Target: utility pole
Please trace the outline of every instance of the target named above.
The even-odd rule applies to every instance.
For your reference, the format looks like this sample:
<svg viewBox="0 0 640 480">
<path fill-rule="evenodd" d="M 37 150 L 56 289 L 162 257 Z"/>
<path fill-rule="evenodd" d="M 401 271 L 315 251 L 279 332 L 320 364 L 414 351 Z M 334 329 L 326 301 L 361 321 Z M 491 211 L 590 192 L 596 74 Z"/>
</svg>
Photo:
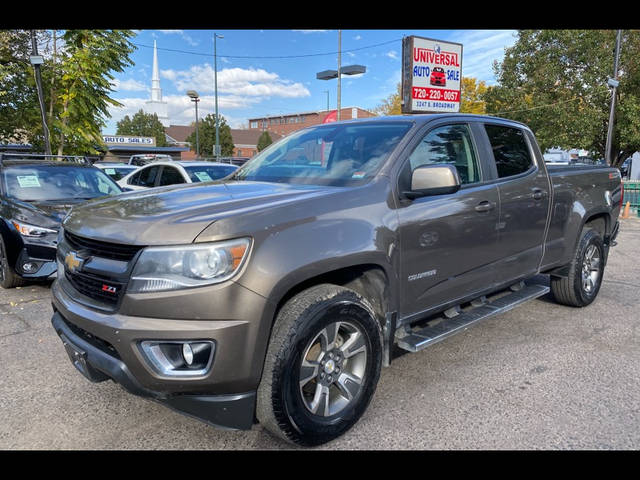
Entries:
<svg viewBox="0 0 640 480">
<path fill-rule="evenodd" d="M 607 83 L 612 89 L 612 96 L 611 105 L 608 128 L 605 151 L 605 158 L 607 165 L 612 166 L 612 154 L 613 132 L 615 113 L 617 88 L 619 84 L 618 77 L 619 60 L 621 37 L 621 30 L 617 31 L 615 54 L 613 78 L 610 78 Z"/>
<path fill-rule="evenodd" d="M 218 101 L 217 76 L 217 38 L 224 38 L 223 35 L 219 35 L 214 32 L 214 72 L 215 94 L 215 127 L 216 141 L 215 150 L 214 154 L 217 162 L 219 159 L 220 154 L 219 133 L 219 124 Z"/>
<path fill-rule="evenodd" d="M 341 30 L 338 30 L 339 43 L 338 48 L 338 59 L 337 80 L 337 121 L 341 121 Z"/>
<path fill-rule="evenodd" d="M 35 31 L 31 30 L 31 37 L 33 54 L 30 57 L 30 61 L 34 68 L 37 90 L 42 121 L 45 147 L 45 152 L 47 155 L 51 155 L 51 147 L 49 137 L 49 131 L 46 122 L 46 116 L 42 86 L 42 81 L 40 67 L 44 61 L 42 56 L 38 55 L 37 45 Z"/>
</svg>

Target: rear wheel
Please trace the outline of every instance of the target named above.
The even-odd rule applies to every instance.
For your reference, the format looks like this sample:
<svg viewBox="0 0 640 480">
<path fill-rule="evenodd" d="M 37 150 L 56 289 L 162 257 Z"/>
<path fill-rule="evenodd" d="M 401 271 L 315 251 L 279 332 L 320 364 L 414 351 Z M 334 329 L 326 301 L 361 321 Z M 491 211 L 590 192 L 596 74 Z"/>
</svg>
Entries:
<svg viewBox="0 0 640 480">
<path fill-rule="evenodd" d="M 6 289 L 13 288 L 25 285 L 25 280 L 18 276 L 13 268 L 9 264 L 9 263 L 3 238 L 0 235 L 0 286 Z"/>
<path fill-rule="evenodd" d="M 551 277 L 551 289 L 557 302 L 566 305 L 580 307 L 586 306 L 594 301 L 601 287 L 604 271 L 604 244 L 601 236 L 597 231 L 590 229 L 584 229 L 573 259 L 569 267 L 569 273 L 567 277 Z"/>
<path fill-rule="evenodd" d="M 302 292 L 287 302 L 278 315 L 268 349 L 262 381 L 259 387 L 256 414 L 261 424 L 272 433 L 289 442 L 310 446 L 325 443 L 343 434 L 357 422 L 366 409 L 374 393 L 380 374 L 382 355 L 382 346 L 380 330 L 371 306 L 356 291 L 332 285 L 320 285 Z"/>
</svg>

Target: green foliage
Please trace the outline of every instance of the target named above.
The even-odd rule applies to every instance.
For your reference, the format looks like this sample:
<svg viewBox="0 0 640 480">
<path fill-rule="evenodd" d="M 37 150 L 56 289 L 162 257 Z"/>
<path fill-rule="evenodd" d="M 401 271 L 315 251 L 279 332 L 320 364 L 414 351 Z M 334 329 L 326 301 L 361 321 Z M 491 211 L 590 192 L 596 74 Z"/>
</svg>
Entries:
<svg viewBox="0 0 640 480">
<path fill-rule="evenodd" d="M 157 114 L 147 114 L 141 108 L 131 119 L 127 114 L 121 121 L 117 122 L 117 135 L 129 135 L 136 136 L 155 137 L 156 141 L 156 146 L 161 147 L 167 146 L 166 137 L 164 127 L 157 117 Z"/>
<path fill-rule="evenodd" d="M 606 87 L 607 79 L 613 75 L 616 30 L 524 30 L 519 32 L 517 41 L 514 46 L 506 50 L 503 62 L 494 66 L 499 84 L 490 88 L 484 96 L 488 113 L 524 122 L 534 130 L 543 151 L 549 147 L 581 148 L 595 152 L 598 157 L 604 158 L 611 96 L 611 91 Z M 619 71 L 618 99 L 612 158 L 616 166 L 635 151 L 640 150 L 640 121 L 637 116 L 640 100 L 640 31 L 623 31 Z"/>
<path fill-rule="evenodd" d="M 261 151 L 273 143 L 273 141 L 268 131 L 265 130 L 260 136 L 257 143 L 257 149 L 259 152 Z"/>
<path fill-rule="evenodd" d="M 215 114 L 210 114 L 199 121 L 199 132 L 200 154 L 205 157 L 214 156 L 215 134 L 215 128 L 216 118 Z M 232 156 L 234 147 L 231 130 L 224 117 L 220 115 L 219 128 L 219 136 L 221 148 L 221 156 Z M 196 151 L 196 134 L 195 130 L 187 137 L 186 141 L 190 143 L 192 151 Z"/>
<path fill-rule="evenodd" d="M 33 143 L 41 133 L 41 121 L 33 69 L 29 61 L 31 49 L 30 31 L 16 30 L 0 30 L 0 142 L 6 142 Z"/>
<path fill-rule="evenodd" d="M 101 130 L 106 124 L 105 119 L 109 117 L 108 107 L 122 105 L 110 97 L 114 72 L 121 72 L 132 63 L 129 56 L 135 48 L 129 39 L 134 33 L 126 30 L 68 30 L 63 32 L 53 31 L 37 31 L 37 36 L 39 52 L 46 60 L 42 66 L 42 83 L 48 128 L 53 151 L 62 154 L 93 154 L 102 143 Z M 0 32 L 0 140 L 19 139 L 33 144 L 36 150 L 41 149 L 43 136 L 40 112 L 32 65 L 28 62 L 32 49 L 29 30 L 6 30 Z"/>
</svg>

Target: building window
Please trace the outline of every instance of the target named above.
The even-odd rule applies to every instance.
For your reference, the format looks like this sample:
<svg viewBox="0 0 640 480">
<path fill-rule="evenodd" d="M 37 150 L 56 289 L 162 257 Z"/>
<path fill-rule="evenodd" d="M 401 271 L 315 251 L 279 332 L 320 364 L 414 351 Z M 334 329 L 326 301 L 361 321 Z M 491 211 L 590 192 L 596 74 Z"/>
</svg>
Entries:
<svg viewBox="0 0 640 480">
<path fill-rule="evenodd" d="M 250 124 L 250 128 L 258 128 L 258 121 L 252 121 Z"/>
</svg>

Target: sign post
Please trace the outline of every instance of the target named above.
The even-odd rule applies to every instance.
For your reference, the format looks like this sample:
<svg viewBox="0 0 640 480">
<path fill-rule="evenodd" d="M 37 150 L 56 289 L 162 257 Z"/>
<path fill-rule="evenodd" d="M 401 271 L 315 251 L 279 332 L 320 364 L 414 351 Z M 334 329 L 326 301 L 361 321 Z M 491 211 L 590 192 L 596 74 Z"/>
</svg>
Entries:
<svg viewBox="0 0 640 480">
<path fill-rule="evenodd" d="M 414 36 L 410 36 L 403 39 L 402 81 L 402 113 L 456 113 L 460 110 L 462 75 L 462 44 L 443 41 Z"/>
</svg>

